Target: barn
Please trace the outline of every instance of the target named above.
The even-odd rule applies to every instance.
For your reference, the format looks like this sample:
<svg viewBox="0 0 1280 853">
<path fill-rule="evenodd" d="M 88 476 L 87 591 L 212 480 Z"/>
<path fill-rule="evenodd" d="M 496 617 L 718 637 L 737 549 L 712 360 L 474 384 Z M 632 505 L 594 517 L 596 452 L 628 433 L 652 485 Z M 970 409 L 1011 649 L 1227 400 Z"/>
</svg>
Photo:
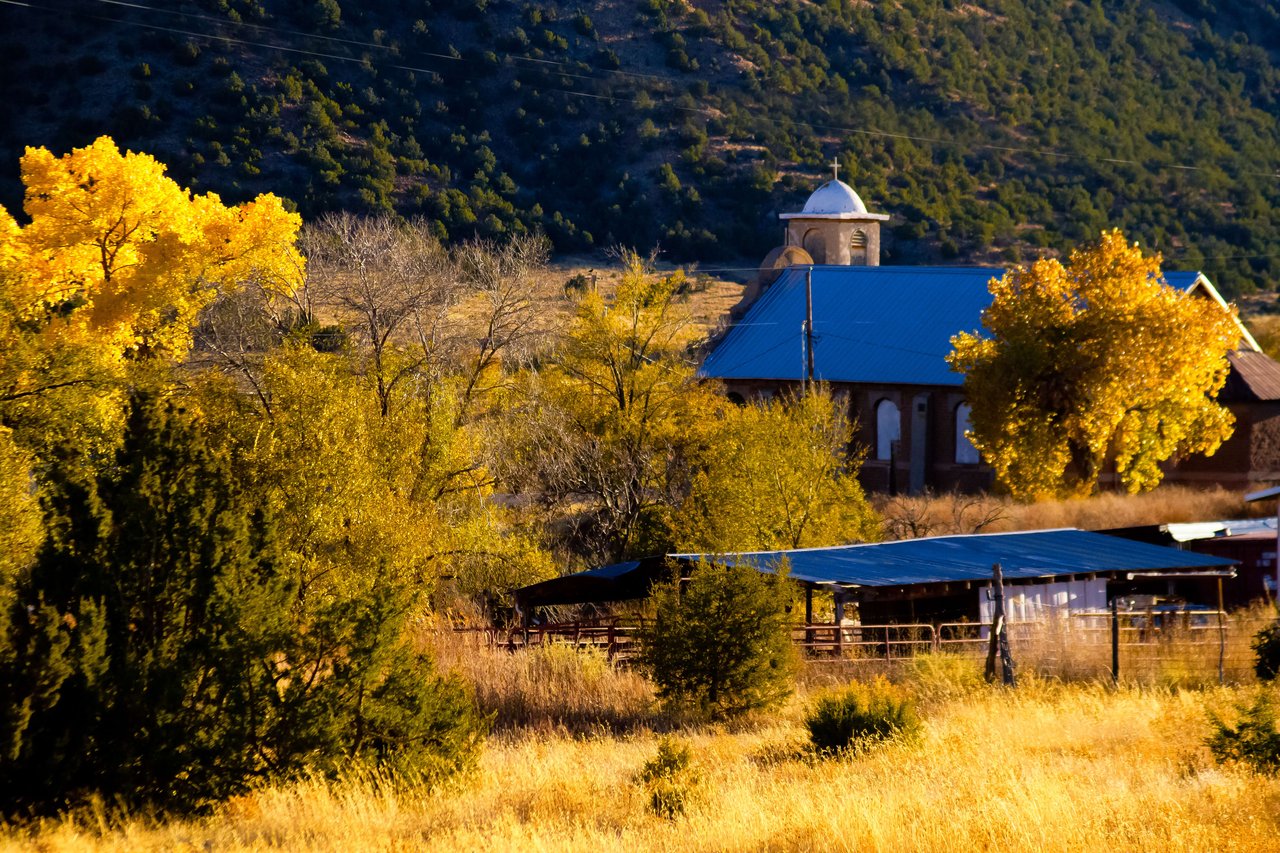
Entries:
<svg viewBox="0 0 1280 853">
<path fill-rule="evenodd" d="M 1163 586 L 1169 578 L 1233 578 L 1235 561 L 1227 557 L 1197 553 L 1074 529 L 959 535 L 819 548 L 734 554 L 668 554 L 606 566 L 534 584 L 515 591 L 516 604 L 526 620 L 536 619 L 538 608 L 644 599 L 653 583 L 706 561 L 732 565 L 745 564 L 770 573 L 785 565 L 790 578 L 806 589 L 806 624 L 812 624 L 814 594 L 825 593 L 834 598 L 834 622 L 841 623 L 845 609 L 855 605 L 863 624 L 986 622 L 990 620 L 990 586 L 994 564 L 1002 566 L 1010 621 L 1034 621 L 1105 609 L 1112 598 Z"/>
</svg>

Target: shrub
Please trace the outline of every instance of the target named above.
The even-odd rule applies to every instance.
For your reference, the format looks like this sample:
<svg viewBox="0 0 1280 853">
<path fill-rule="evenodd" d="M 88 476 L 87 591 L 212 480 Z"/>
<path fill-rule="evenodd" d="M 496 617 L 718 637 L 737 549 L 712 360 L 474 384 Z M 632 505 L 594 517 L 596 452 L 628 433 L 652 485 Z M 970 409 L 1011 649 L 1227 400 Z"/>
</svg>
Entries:
<svg viewBox="0 0 1280 853">
<path fill-rule="evenodd" d="M 1212 733 L 1206 742 L 1215 759 L 1220 763 L 1243 763 L 1261 772 L 1274 773 L 1280 770 L 1280 733 L 1276 726 L 1276 710 L 1274 697 L 1265 690 L 1260 690 L 1252 704 L 1236 706 L 1237 719 L 1230 723 L 1211 711 L 1209 717 Z"/>
<path fill-rule="evenodd" d="M 1251 645 L 1256 655 L 1255 670 L 1258 678 L 1264 681 L 1273 681 L 1280 673 L 1280 619 L 1256 633 Z"/>
<path fill-rule="evenodd" d="M 590 290 L 591 284 L 591 278 L 583 273 L 578 273 L 566 280 L 563 287 L 566 298 L 575 298 L 583 296 Z"/>
<path fill-rule="evenodd" d="M 712 718 L 722 718 L 777 705 L 791 694 L 797 656 L 790 637 L 791 619 L 787 611 L 792 591 L 784 569 L 773 575 L 745 565 L 734 566 L 700 563 L 683 586 L 678 579 L 655 587 L 652 597 L 655 609 L 655 621 L 641 634 L 641 660 L 655 682 L 659 696 L 670 702 L 691 704 Z"/>
<path fill-rule="evenodd" d="M 832 754 L 859 749 L 877 742 L 900 737 L 913 737 L 918 734 L 921 724 L 914 701 L 908 694 L 880 678 L 870 683 L 854 683 L 844 689 L 819 696 L 804 719 L 812 744 L 819 753 Z"/>
<path fill-rule="evenodd" d="M 691 766 L 692 757 L 688 746 L 670 737 L 661 739 L 656 756 L 646 762 L 637 777 L 637 782 L 643 786 L 648 796 L 648 808 L 656 815 L 670 819 L 682 816 L 697 796 L 700 777 Z"/>
<path fill-rule="evenodd" d="M 50 812 L 97 797 L 122 806 L 191 811 L 243 791 L 257 780 L 280 779 L 309 769 L 329 773 L 359 765 L 379 766 L 428 782 L 471 764 L 487 726 L 459 678 L 437 676 L 429 659 L 406 642 L 405 623 L 415 591 L 375 577 L 368 590 L 328 597 L 311 607 L 303 606 L 296 577 L 285 568 L 270 513 L 243 493 L 225 457 L 212 448 L 199 421 L 153 395 L 139 393 L 131 405 L 122 448 L 96 477 L 59 461 L 47 474 L 46 527 L 49 538 L 36 563 L 20 577 L 0 644 L 0 815 Z"/>
</svg>

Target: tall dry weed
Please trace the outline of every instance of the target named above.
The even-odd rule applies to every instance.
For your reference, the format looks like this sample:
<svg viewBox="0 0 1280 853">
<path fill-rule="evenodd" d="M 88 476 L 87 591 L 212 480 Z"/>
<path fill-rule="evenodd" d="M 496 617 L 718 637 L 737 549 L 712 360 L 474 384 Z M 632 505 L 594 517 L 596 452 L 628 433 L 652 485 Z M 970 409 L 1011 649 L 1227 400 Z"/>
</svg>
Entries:
<svg viewBox="0 0 1280 853">
<path fill-rule="evenodd" d="M 876 499 L 876 508 L 884 519 L 886 536 L 892 539 L 914 538 L 923 536 L 1073 527 L 1088 530 L 1156 524 L 1252 517 L 1260 515 L 1266 508 L 1244 503 L 1240 493 L 1219 488 L 1201 489 L 1170 485 L 1139 495 L 1109 492 L 1082 499 L 1021 504 L 1005 496 L 926 493 L 914 496 L 881 496 Z"/>
<path fill-rule="evenodd" d="M 602 649 L 554 642 L 514 652 L 480 643 L 473 636 L 444 631 L 431 633 L 430 642 L 439 666 L 459 672 L 473 687 L 482 712 L 493 714 L 498 729 L 527 728 L 585 733 L 601 729 L 619 731 L 645 727 L 670 727 L 678 722 L 670 713 L 659 708 L 652 686 L 640 673 L 610 661 Z"/>
</svg>

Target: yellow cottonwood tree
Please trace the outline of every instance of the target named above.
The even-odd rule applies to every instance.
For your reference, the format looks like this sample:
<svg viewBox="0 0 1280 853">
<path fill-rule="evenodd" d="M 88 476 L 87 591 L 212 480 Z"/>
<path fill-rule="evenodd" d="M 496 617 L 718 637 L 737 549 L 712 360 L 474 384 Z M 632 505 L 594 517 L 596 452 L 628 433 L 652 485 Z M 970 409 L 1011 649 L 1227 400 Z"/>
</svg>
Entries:
<svg viewBox="0 0 1280 853">
<path fill-rule="evenodd" d="M 20 162 L 28 224 L 21 226 L 0 207 L 0 420 L 14 429 L 18 443 L 82 445 L 107 432 L 121 411 L 120 386 L 126 364 L 174 364 L 187 356 L 198 312 L 222 289 L 253 279 L 270 291 L 287 295 L 301 282 L 305 263 L 294 243 L 301 221 L 270 194 L 234 208 L 223 205 L 216 195 L 194 196 L 164 175 L 165 167 L 149 155 L 121 151 L 106 137 L 58 158 L 44 148 L 29 148 Z"/>
<path fill-rule="evenodd" d="M 682 273 L 658 275 L 647 260 L 632 253 L 624 256 L 625 270 L 611 302 L 594 293 L 584 296 L 553 365 L 527 379 L 525 404 L 512 415 L 512 452 L 499 475 L 507 487 L 538 495 L 568 513 L 552 526 L 570 530 L 569 544 L 588 560 L 620 560 L 675 548 L 734 551 L 831 544 L 878 537 L 878 521 L 856 479 L 859 454 L 849 452 L 850 423 L 825 390 L 808 397 L 735 407 L 718 386 L 699 380 L 688 354 L 696 332 L 679 295 Z"/>
<path fill-rule="evenodd" d="M 294 244 L 302 220 L 269 194 L 243 205 L 228 208 L 215 194 L 195 196 L 164 175 L 165 167 L 147 154 L 120 151 L 111 139 L 103 137 L 60 158 L 43 148 L 28 148 L 20 164 L 26 190 L 24 209 L 31 223 L 17 229 L 6 213 L 0 232 L 4 257 L 17 265 L 17 275 L 7 283 L 24 320 L 47 322 L 53 331 L 72 337 L 92 336 L 108 341 L 123 355 L 163 355 L 180 360 L 188 351 L 196 315 L 213 296 L 215 289 L 254 277 L 282 293 L 290 293 L 300 282 L 304 263 Z"/>
<path fill-rule="evenodd" d="M 440 576 L 452 576 L 456 590 L 467 596 L 506 589 L 554 576 L 550 557 L 512 521 L 511 514 L 492 501 L 492 479 L 479 458 L 478 440 L 457 423 L 457 399 L 451 388 L 441 387 L 428 397 L 408 388 L 397 391 L 388 410 L 374 378 L 361 373 L 348 355 L 319 353 L 305 345 L 287 344 L 267 354 L 259 381 L 261 395 L 248 396 L 224 378 L 210 373 L 197 385 L 193 401 L 230 450 L 242 483 L 272 510 L 283 564 L 298 580 L 302 596 L 326 600 L 359 593 L 379 584 L 429 593 Z"/>
<path fill-rule="evenodd" d="M 1019 499 L 1083 495 L 1094 491 L 1107 460 L 1113 461 L 1119 480 L 1131 493 L 1153 488 L 1162 480 L 1161 462 L 1186 454 L 1212 454 L 1232 433 L 1234 417 L 1215 400 L 1229 373 L 1227 354 L 1238 345 L 1240 334 L 1233 315 L 1216 304 L 1172 288 L 1162 280 L 1159 255 L 1147 256 L 1115 230 L 1104 233 L 1098 243 L 1072 252 L 1066 266 L 1053 259 L 1015 267 L 989 285 L 994 300 L 982 315 L 985 332 L 963 332 L 952 339 L 951 367 L 965 374 L 965 391 L 971 407 L 971 438 L 1000 481 Z"/>
<path fill-rule="evenodd" d="M 714 441 L 710 441 L 673 526 L 677 533 L 676 548 L 728 552 L 829 546 L 881 539 L 880 519 L 867 501 L 856 475 L 862 460 L 862 450 L 851 447 L 853 428 L 839 401 L 821 386 L 806 395 L 749 402 L 741 406 L 725 406 L 716 413 Z"/>
<path fill-rule="evenodd" d="M 532 429 L 530 468 L 540 472 L 539 489 L 563 502 L 583 506 L 577 536 L 594 558 L 615 559 L 661 549 L 670 536 L 671 513 L 698 450 L 708 441 L 715 409 L 728 404 L 713 390 L 698 383 L 685 351 L 696 334 L 679 294 L 684 272 L 658 275 L 649 259 L 627 252 L 622 278 L 611 302 L 593 292 L 583 297 L 555 364 L 534 381 L 527 425 Z"/>
</svg>

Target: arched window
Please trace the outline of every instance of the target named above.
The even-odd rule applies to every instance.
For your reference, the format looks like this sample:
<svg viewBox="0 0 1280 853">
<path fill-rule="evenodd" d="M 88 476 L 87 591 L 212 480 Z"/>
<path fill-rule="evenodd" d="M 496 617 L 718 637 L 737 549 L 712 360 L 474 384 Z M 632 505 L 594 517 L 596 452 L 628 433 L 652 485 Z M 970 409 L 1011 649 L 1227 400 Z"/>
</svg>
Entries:
<svg viewBox="0 0 1280 853">
<path fill-rule="evenodd" d="M 865 231 L 861 229 L 856 229 L 852 235 L 850 245 L 853 250 L 865 250 L 867 246 L 867 236 Z"/>
<path fill-rule="evenodd" d="M 825 263 L 826 258 L 825 251 L 825 239 L 821 230 L 815 228 L 809 230 L 804 234 L 802 244 L 805 251 L 818 263 Z"/>
<path fill-rule="evenodd" d="M 901 434 L 900 414 L 898 406 L 890 400 L 885 399 L 876 404 L 876 460 L 890 460 L 892 453 L 892 443 L 900 440 Z"/>
<path fill-rule="evenodd" d="M 961 403 L 955 409 L 955 463 L 960 464 L 977 464 L 981 461 L 979 453 L 966 434 L 970 429 L 970 421 L 971 407 L 966 403 Z"/>
</svg>

